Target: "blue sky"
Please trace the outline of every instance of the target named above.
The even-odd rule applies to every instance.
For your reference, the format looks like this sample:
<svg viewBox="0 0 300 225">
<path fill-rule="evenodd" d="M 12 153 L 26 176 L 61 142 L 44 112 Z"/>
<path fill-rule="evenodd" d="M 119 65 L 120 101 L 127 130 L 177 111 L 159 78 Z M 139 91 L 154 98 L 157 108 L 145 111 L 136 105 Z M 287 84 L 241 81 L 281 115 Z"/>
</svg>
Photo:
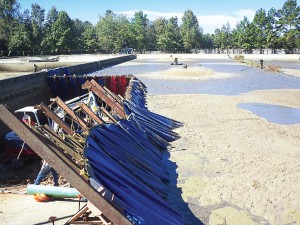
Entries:
<svg viewBox="0 0 300 225">
<path fill-rule="evenodd" d="M 161 16 L 168 18 L 176 15 L 180 21 L 185 10 L 191 9 L 197 17 L 199 24 L 203 29 L 205 33 L 213 33 L 216 28 L 228 22 L 233 27 L 246 15 L 251 21 L 255 13 L 258 9 L 262 8 L 267 11 L 273 7 L 277 9 L 281 8 L 286 0 L 172 0 L 91 0 L 21 0 L 17 0 L 21 6 L 21 11 L 31 8 L 31 4 L 37 3 L 48 12 L 52 6 L 56 6 L 58 11 L 65 10 L 72 19 L 78 18 L 83 21 L 89 21 L 95 25 L 99 19 L 99 16 L 103 16 L 107 9 L 111 9 L 114 13 L 123 14 L 130 18 L 133 17 L 134 12 L 142 10 L 147 16 L 152 21 Z"/>
</svg>

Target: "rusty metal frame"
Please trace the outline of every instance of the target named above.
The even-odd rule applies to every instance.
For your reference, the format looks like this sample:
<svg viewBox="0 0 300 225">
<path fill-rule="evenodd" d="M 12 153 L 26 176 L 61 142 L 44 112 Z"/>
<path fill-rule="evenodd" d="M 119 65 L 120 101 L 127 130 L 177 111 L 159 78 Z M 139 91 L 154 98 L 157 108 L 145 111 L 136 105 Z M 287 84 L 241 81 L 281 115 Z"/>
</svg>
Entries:
<svg viewBox="0 0 300 225">
<path fill-rule="evenodd" d="M 109 90 L 105 85 L 103 88 L 103 89 L 112 97 L 114 101 L 118 102 L 122 108 L 124 108 L 122 99 L 120 99 L 120 97 L 114 93 Z"/>
<path fill-rule="evenodd" d="M 75 139 L 74 141 L 82 143 L 84 142 L 83 139 L 84 141 L 83 137 L 71 129 L 71 127 L 58 116 L 43 103 L 39 104 L 41 105 L 35 105 L 34 107 L 35 109 L 39 109 L 43 111 L 46 116 L 50 118 L 55 122 L 57 123 L 59 127 L 60 127 L 68 134 L 72 137 L 74 137 L 71 139 Z"/>
<path fill-rule="evenodd" d="M 115 110 L 119 118 L 122 119 L 126 117 L 124 108 L 116 101 L 110 96 L 107 95 L 106 93 L 107 93 L 96 81 L 92 80 L 93 81 L 87 81 L 82 85 L 82 89 L 87 89 L 94 92 L 97 96 L 107 104 L 113 110 Z"/>
<path fill-rule="evenodd" d="M 97 83 L 93 78 L 90 82 L 99 90 L 104 94 L 112 101 L 122 110 L 124 111 L 123 103 L 119 102 L 120 101 L 116 98 L 114 93 L 112 92 L 106 87 L 105 86 L 103 87 Z"/>
<path fill-rule="evenodd" d="M 35 151 L 40 156 L 52 166 L 59 173 L 69 181 L 73 187 L 74 187 L 81 193 L 97 208 L 102 211 L 104 215 L 111 220 L 114 224 L 121 225 L 132 225 L 129 221 L 106 200 L 90 185 L 85 176 L 81 176 L 76 166 L 72 164 L 68 158 L 63 154 L 61 154 L 61 150 L 46 137 L 33 132 L 30 128 L 23 123 L 14 115 L 12 111 L 5 106 L 0 104 L 0 119 L 11 129 Z"/>
<path fill-rule="evenodd" d="M 66 105 L 64 101 L 62 101 L 59 97 L 55 97 L 57 98 L 51 99 L 49 100 L 52 101 L 56 102 L 59 107 L 61 108 L 72 117 L 72 119 L 86 131 L 90 130 L 89 129 L 89 128 L 85 122 L 79 117 L 75 113 L 68 105 Z"/>
<path fill-rule="evenodd" d="M 100 108 L 101 110 L 112 122 L 117 123 L 118 122 L 107 110 L 103 107 Z"/>
<path fill-rule="evenodd" d="M 50 118 L 60 126 L 64 131 L 73 136 L 75 133 L 67 123 L 66 123 L 58 116 L 52 111 L 43 103 L 39 104 L 41 105 L 35 105 L 34 108 L 37 109 L 42 110 L 46 116 Z"/>
<path fill-rule="evenodd" d="M 120 101 L 124 101 L 124 97 L 119 94 L 117 96 L 122 100 Z"/>
<path fill-rule="evenodd" d="M 87 105 L 82 102 L 78 103 L 77 105 L 80 107 L 94 120 L 99 124 L 103 124 L 104 123 L 101 118 L 98 117 Z"/>
<path fill-rule="evenodd" d="M 80 164 L 78 165 L 83 165 L 85 161 L 85 160 L 82 155 L 78 154 L 83 152 L 83 150 L 82 148 L 78 148 L 78 146 L 71 146 L 61 139 L 48 125 L 44 125 L 39 128 L 50 136 L 52 141 L 61 148 L 68 154 L 73 158 Z M 77 151 L 75 150 L 76 148 L 77 150 Z"/>
</svg>

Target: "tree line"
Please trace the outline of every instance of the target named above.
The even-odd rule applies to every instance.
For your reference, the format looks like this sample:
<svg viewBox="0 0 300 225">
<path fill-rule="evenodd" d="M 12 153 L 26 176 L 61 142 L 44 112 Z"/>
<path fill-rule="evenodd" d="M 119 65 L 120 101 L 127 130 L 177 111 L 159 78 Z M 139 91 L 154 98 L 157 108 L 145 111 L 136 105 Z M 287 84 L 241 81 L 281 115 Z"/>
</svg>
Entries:
<svg viewBox="0 0 300 225">
<path fill-rule="evenodd" d="M 256 11 L 253 21 L 245 17 L 232 29 L 228 23 L 223 25 L 212 34 L 204 33 L 198 22 L 196 15 L 190 10 L 185 11 L 180 23 L 176 16 L 167 19 L 163 17 L 150 21 L 142 11 L 135 12 L 133 18 L 128 18 L 124 15 L 116 14 L 110 10 L 100 17 L 96 25 L 94 25 L 88 21 L 82 21 L 78 19 L 71 19 L 66 11 L 60 11 L 54 6 L 46 13 L 44 9 L 36 3 L 31 5 L 31 9 L 21 12 L 19 3 L 15 0 L 0 0 L 0 52 L 31 52 L 37 52 L 51 54 L 57 54 L 62 52 L 87 51 L 100 51 L 106 53 L 115 53 L 126 47 L 131 47 L 137 51 L 156 50 L 163 52 L 189 52 L 201 49 L 217 49 L 240 48 L 250 53 L 254 49 L 286 49 L 290 54 L 296 49 L 300 49 L 300 8 L 297 4 L 297 0 L 287 0 L 280 10 L 272 8 L 270 10 L 260 9 Z"/>
</svg>

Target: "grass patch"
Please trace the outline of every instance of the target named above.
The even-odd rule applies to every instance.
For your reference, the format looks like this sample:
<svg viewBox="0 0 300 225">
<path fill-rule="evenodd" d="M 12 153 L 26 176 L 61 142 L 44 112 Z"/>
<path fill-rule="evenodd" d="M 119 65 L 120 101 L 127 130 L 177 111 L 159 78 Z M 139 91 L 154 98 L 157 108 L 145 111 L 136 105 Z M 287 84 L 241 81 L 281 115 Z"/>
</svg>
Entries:
<svg viewBox="0 0 300 225">
<path fill-rule="evenodd" d="M 281 69 L 279 65 L 266 65 L 265 70 L 269 72 L 279 72 L 277 73 L 281 72 Z"/>
<path fill-rule="evenodd" d="M 260 68 L 260 64 L 257 62 L 253 60 L 249 60 L 245 63 L 248 65 L 252 67 Z"/>
<path fill-rule="evenodd" d="M 239 61 L 244 61 L 244 57 L 245 59 L 244 55 L 235 55 L 234 58 L 234 60 Z"/>
</svg>

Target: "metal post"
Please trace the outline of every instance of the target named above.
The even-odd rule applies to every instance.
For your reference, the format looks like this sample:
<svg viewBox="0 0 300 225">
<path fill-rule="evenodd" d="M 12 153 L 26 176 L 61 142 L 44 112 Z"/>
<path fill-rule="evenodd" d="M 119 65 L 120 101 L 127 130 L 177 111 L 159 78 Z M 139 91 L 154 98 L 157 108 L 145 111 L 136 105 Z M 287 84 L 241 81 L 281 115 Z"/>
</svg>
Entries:
<svg viewBox="0 0 300 225">
<path fill-rule="evenodd" d="M 260 66 L 262 70 L 263 68 L 263 60 L 261 58 L 260 62 Z"/>
</svg>

